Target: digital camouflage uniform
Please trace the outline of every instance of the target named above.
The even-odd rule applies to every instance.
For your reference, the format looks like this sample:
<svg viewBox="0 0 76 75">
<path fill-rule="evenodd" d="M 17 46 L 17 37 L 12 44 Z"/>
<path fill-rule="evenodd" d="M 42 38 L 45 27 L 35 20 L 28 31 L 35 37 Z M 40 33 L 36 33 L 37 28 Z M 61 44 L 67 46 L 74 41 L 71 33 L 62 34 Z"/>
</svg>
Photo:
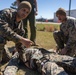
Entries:
<svg viewBox="0 0 76 75">
<path fill-rule="evenodd" d="M 26 48 L 23 54 L 23 59 L 21 59 L 28 68 L 39 71 L 41 74 L 39 75 L 75 75 L 76 73 L 76 59 L 72 57 L 64 55 L 59 55 L 53 52 L 49 52 L 44 49 L 40 48 L 36 49 L 38 48 L 35 49 L 31 48 L 26 49 L 28 48 Z M 10 75 L 10 73 L 13 73 L 11 75 L 16 75 L 17 69 L 18 71 L 18 62 L 20 61 L 17 61 L 21 58 L 19 58 L 20 54 L 19 56 L 18 52 L 16 52 L 10 61 L 6 68 L 4 72 L 4 75 Z M 65 72 L 66 71 L 68 72 Z"/>
<path fill-rule="evenodd" d="M 71 17 L 67 17 L 67 21 L 66 22 L 61 24 L 60 27 L 60 31 L 56 31 L 53 33 L 54 37 L 55 40 L 59 49 L 63 49 L 65 46 L 65 48 L 67 51 L 67 55 L 74 56 L 76 56 L 76 19 Z"/>
<path fill-rule="evenodd" d="M 5 53 L 4 48 L 5 45 L 7 40 L 10 41 L 12 41 L 16 43 L 17 44 L 18 44 L 19 38 L 18 36 L 20 35 L 23 36 L 24 32 L 22 22 L 20 21 L 21 22 L 16 22 L 16 17 L 17 11 L 13 9 L 8 9 L 8 8 L 0 11 L 0 63 L 2 59 L 2 53 L 4 58 L 4 56 L 7 58 L 5 55 L 6 54 L 3 54 Z M 2 52 L 4 51 L 4 53 Z"/>
</svg>

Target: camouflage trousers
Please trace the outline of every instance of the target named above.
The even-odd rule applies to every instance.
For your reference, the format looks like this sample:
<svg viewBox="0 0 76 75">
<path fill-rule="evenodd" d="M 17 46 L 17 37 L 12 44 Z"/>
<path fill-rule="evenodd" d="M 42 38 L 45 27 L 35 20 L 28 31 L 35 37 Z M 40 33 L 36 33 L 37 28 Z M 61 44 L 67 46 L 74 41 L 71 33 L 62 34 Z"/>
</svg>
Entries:
<svg viewBox="0 0 76 75">
<path fill-rule="evenodd" d="M 55 31 L 53 34 L 54 38 L 58 48 L 59 49 L 57 50 L 62 49 L 65 47 L 68 40 L 68 37 L 67 36 L 63 36 L 65 35 L 60 31 Z M 66 54 L 67 55 L 75 57 L 76 55 L 76 42 L 72 44 L 72 50 L 68 50 Z"/>
</svg>

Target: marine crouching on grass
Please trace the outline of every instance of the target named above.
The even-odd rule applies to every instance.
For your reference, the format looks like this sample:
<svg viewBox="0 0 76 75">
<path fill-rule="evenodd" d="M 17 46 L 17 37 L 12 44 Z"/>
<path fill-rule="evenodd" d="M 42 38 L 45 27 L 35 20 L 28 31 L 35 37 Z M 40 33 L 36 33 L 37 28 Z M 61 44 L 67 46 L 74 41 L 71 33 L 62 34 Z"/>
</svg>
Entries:
<svg viewBox="0 0 76 75">
<path fill-rule="evenodd" d="M 30 47 L 33 42 L 28 39 L 27 39 L 23 37 L 24 33 L 23 25 L 21 20 L 27 17 L 31 11 L 32 8 L 30 3 L 26 1 L 24 1 L 20 3 L 18 9 L 17 10 L 11 9 L 10 8 L 4 9 L 0 11 L 0 64 L 2 60 L 2 58 L 5 57 L 3 56 L 8 57 L 4 55 L 6 54 L 4 54 L 5 52 L 4 46 L 5 46 L 7 40 L 12 41 L 15 43 L 16 47 L 22 47 L 22 45 L 26 47 Z M 4 50 L 4 53 L 3 52 Z"/>
<path fill-rule="evenodd" d="M 65 9 L 62 8 L 60 8 L 56 11 L 56 15 L 60 21 L 61 23 L 61 25 L 60 25 L 60 31 L 55 31 L 53 35 L 54 35 L 54 38 L 58 47 L 58 49 L 57 49 L 58 51 L 60 50 L 59 54 L 62 54 L 62 55 L 69 55 L 74 57 L 76 57 L 76 18 L 70 17 L 67 16 Z M 59 50 L 58 49 L 59 49 Z"/>
</svg>

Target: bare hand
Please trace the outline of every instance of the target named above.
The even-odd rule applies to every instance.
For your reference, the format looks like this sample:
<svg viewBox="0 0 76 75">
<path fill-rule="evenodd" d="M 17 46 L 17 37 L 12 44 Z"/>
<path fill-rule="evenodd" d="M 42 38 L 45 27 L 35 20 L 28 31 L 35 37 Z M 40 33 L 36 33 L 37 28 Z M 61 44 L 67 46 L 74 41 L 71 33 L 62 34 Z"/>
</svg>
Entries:
<svg viewBox="0 0 76 75">
<path fill-rule="evenodd" d="M 29 47 L 34 43 L 30 40 L 25 38 L 22 38 L 20 42 L 26 47 L 28 48 Z"/>
</svg>

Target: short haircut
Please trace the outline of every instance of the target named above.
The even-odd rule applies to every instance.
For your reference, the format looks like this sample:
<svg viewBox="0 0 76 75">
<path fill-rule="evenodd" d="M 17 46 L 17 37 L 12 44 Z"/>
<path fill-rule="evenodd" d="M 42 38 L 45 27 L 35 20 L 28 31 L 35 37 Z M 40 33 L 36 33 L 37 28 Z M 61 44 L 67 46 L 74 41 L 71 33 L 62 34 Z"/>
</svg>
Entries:
<svg viewBox="0 0 76 75">
<path fill-rule="evenodd" d="M 66 16 L 66 12 L 63 8 L 59 8 L 56 12 L 56 17 L 58 15 L 62 15 Z"/>
</svg>

